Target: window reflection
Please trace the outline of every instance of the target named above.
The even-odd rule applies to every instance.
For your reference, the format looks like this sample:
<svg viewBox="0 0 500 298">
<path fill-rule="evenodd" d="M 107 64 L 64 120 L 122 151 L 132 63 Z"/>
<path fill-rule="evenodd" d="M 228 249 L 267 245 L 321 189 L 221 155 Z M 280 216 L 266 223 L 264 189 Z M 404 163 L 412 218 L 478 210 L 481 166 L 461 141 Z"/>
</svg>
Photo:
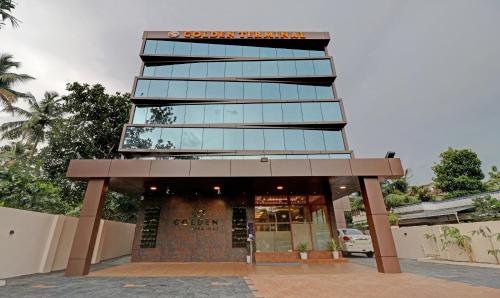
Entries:
<svg viewBox="0 0 500 298">
<path fill-rule="evenodd" d="M 280 103 L 258 104 L 201 104 L 179 105 L 151 106 L 136 105 L 133 120 L 133 124 L 145 124 L 149 123 L 166 124 L 191 124 L 232 123 L 299 122 L 342 121 L 342 114 L 340 110 L 340 106 L 338 102 L 305 102 L 301 103 Z"/>
<path fill-rule="evenodd" d="M 236 57 L 240 56 L 247 57 L 261 57 L 265 58 L 280 57 L 310 57 L 325 56 L 325 52 L 318 50 L 308 50 L 266 47 L 241 46 L 237 45 L 231 45 L 213 44 L 197 42 L 176 41 L 156 40 L 147 40 L 144 49 L 144 54 L 182 55 L 183 56 L 227 56 Z"/>
<path fill-rule="evenodd" d="M 249 61 L 215 62 L 196 62 L 161 65 L 145 65 L 143 72 L 143 76 L 169 77 L 176 77 L 181 78 L 188 77 L 192 78 L 219 77 L 275 77 L 316 76 L 332 76 L 332 68 L 330 63 L 330 59 L 321 59 L 319 60 L 294 60 L 272 61 Z"/>
</svg>

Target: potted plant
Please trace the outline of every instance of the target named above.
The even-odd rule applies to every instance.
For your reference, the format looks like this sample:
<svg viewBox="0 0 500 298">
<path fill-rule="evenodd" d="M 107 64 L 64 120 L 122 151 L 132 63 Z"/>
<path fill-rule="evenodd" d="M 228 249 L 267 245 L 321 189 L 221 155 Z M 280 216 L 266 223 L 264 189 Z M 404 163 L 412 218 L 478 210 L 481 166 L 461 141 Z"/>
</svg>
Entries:
<svg viewBox="0 0 500 298">
<path fill-rule="evenodd" d="M 331 239 L 329 243 L 329 247 L 332 252 L 332 255 L 334 259 L 338 259 L 340 258 L 339 247 L 335 239 Z"/>
<path fill-rule="evenodd" d="M 297 246 L 297 250 L 298 250 L 300 254 L 300 258 L 303 260 L 306 260 L 307 258 L 307 244 L 305 243 L 299 243 Z"/>
</svg>

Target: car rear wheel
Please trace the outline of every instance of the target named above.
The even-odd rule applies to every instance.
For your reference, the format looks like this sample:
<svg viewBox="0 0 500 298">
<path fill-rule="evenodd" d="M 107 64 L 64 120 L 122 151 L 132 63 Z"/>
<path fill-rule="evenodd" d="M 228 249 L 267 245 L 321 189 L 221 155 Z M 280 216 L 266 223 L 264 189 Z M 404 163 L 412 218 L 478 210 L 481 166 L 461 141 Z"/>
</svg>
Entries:
<svg viewBox="0 0 500 298">
<path fill-rule="evenodd" d="M 374 253 L 373 252 L 370 252 L 366 253 L 366 254 L 368 258 L 372 258 L 374 255 Z"/>
</svg>

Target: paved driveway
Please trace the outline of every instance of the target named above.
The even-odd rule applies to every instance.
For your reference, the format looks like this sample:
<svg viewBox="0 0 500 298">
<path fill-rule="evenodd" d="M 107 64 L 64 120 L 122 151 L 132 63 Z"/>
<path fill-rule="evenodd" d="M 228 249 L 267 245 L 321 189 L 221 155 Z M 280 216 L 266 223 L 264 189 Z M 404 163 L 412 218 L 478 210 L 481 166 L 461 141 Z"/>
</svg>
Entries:
<svg viewBox="0 0 500 298">
<path fill-rule="evenodd" d="M 63 272 L 27 276 L 8 279 L 6 286 L 0 288 L 0 297 L 117 297 L 121 298 L 132 297 L 344 297 L 479 297 L 500 297 L 499 272 L 494 269 L 424 263 L 402 260 L 403 274 L 382 274 L 375 272 L 373 259 L 361 258 L 351 258 L 349 262 L 326 264 L 304 264 L 293 266 L 254 266 L 243 276 L 232 275 L 232 268 L 214 268 L 211 276 L 199 276 L 184 268 L 185 277 L 172 275 L 153 277 L 145 275 L 141 277 L 119 276 L 121 277 L 97 276 L 68 278 L 63 276 Z M 92 266 L 93 271 L 105 272 L 113 266 L 119 265 L 128 270 L 128 257 Z M 192 267 L 199 270 L 198 264 Z"/>
<path fill-rule="evenodd" d="M 491 268 L 476 267 L 460 265 L 441 264 L 424 262 L 419 262 L 415 260 L 404 259 L 400 259 L 400 262 L 403 273 L 404 272 L 433 277 L 459 282 L 480 286 L 490 287 L 500 289 L 500 270 Z M 349 258 L 350 261 L 359 264 L 365 265 L 370 267 L 377 268 L 373 258 L 359 257 L 354 255 L 353 257 Z"/>
</svg>

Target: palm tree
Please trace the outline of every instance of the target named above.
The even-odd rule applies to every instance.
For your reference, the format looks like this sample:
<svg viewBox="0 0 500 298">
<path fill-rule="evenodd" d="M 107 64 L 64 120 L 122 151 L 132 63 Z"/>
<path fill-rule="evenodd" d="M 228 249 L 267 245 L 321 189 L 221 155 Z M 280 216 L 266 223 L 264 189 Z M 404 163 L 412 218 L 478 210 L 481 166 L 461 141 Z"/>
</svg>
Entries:
<svg viewBox="0 0 500 298">
<path fill-rule="evenodd" d="M 16 162 L 16 161 L 26 159 L 31 151 L 31 146 L 19 141 L 13 142 L 0 148 L 0 164 L 10 165 Z"/>
<path fill-rule="evenodd" d="M 11 13 L 13 9 L 14 9 L 16 4 L 11 0 L 0 0 L 0 28 L 4 25 L 6 20 L 10 21 L 11 25 L 14 27 L 18 27 L 20 22 L 20 20 L 14 17 Z"/>
<path fill-rule="evenodd" d="M 1 139 L 7 139 L 14 140 L 20 138 L 32 146 L 32 155 L 36 149 L 38 144 L 44 141 L 47 133 L 51 129 L 61 120 L 63 113 L 59 105 L 60 100 L 56 92 L 45 92 L 43 99 L 39 103 L 34 97 L 27 97 L 27 102 L 30 107 L 26 110 L 17 106 L 13 106 L 8 110 L 15 114 L 25 119 L 0 124 Z M 8 109 L 5 107 L 4 111 Z"/>
<path fill-rule="evenodd" d="M 16 62 L 12 60 L 13 56 L 9 54 L 1 54 L 0 57 L 0 105 L 3 105 L 6 109 L 4 110 L 11 112 L 11 108 L 13 103 L 19 98 L 24 98 L 28 96 L 27 94 L 16 91 L 12 89 L 12 86 L 17 83 L 26 81 L 34 78 L 26 74 L 17 74 L 8 71 L 12 68 L 16 68 L 20 67 L 20 62 Z"/>
</svg>

